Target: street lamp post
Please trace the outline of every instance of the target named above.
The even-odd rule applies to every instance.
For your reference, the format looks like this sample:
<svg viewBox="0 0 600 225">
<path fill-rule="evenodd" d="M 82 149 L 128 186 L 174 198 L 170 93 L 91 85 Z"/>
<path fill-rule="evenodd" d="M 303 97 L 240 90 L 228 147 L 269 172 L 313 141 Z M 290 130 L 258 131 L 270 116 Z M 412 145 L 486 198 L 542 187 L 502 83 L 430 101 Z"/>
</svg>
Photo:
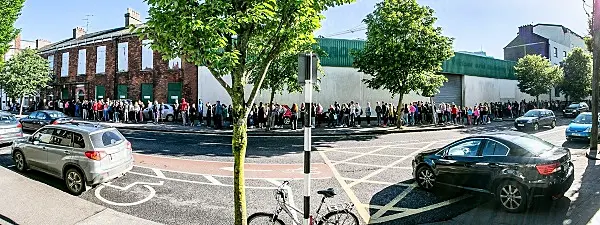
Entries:
<svg viewBox="0 0 600 225">
<path fill-rule="evenodd" d="M 593 18 L 592 22 L 593 30 L 592 34 L 593 42 L 593 65 L 592 88 L 592 127 L 591 132 L 590 151 L 597 151 L 598 139 L 598 87 L 599 83 L 600 63 L 600 0 L 594 0 L 593 7 Z"/>
</svg>

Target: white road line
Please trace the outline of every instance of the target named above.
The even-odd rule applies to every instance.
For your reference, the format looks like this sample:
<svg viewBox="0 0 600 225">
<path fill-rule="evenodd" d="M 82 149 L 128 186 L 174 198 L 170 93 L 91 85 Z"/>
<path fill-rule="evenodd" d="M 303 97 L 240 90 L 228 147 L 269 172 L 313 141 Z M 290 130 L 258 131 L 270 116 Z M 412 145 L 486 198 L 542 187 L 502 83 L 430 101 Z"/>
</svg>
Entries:
<svg viewBox="0 0 600 225">
<path fill-rule="evenodd" d="M 336 179 L 348 196 L 354 205 L 358 205 L 362 204 L 355 194 L 343 179 L 344 179 L 339 173 L 335 167 L 330 161 L 324 153 L 325 152 L 319 151 L 319 155 L 323 158 L 324 162 L 329 166 L 332 171 L 333 174 Z M 362 207 L 357 207 L 356 209 L 359 215 L 364 221 L 366 223 L 368 223 L 370 218 L 368 210 Z"/>
<path fill-rule="evenodd" d="M 407 156 L 400 159 L 390 164 L 383 168 L 381 168 L 371 173 L 360 179 L 359 180 L 349 184 L 349 187 L 351 187 L 365 180 L 367 180 L 372 177 L 384 171 L 389 168 L 390 168 L 415 155 L 424 150 L 428 149 L 428 148 L 438 142 L 434 141 L 418 150 L 412 153 Z"/>
<path fill-rule="evenodd" d="M 445 206 L 449 205 L 454 203 L 465 199 L 471 197 L 470 195 L 466 194 L 453 199 L 452 199 L 424 207 L 403 212 L 378 218 L 369 222 L 372 224 L 380 223 L 398 219 L 401 218 L 420 213 L 424 212 Z"/>
<path fill-rule="evenodd" d="M 348 158 L 333 164 L 334 165 L 335 165 L 346 162 L 359 158 L 364 156 L 369 155 L 381 150 L 385 149 L 387 147 L 381 147 L 383 148 L 378 148 L 374 150 L 370 151 L 366 153 L 360 153 L 359 155 Z"/>
<path fill-rule="evenodd" d="M 153 172 L 155 173 L 157 177 L 162 178 L 166 178 L 166 177 L 162 172 L 161 170 L 154 168 L 152 168 Z"/>
<path fill-rule="evenodd" d="M 372 154 L 361 152 L 344 151 L 340 150 L 325 150 L 325 152 L 335 152 L 344 153 L 360 155 L 380 156 L 387 157 L 404 157 L 400 155 L 390 155 L 384 154 L 370 153 Z"/>
<path fill-rule="evenodd" d="M 412 184 L 397 183 L 387 182 L 379 181 L 367 180 L 363 180 L 365 181 L 361 181 L 361 183 L 365 183 L 378 184 L 390 186 L 403 186 L 407 187 L 411 185 Z M 359 179 L 350 178 L 346 178 L 342 177 L 343 180 L 352 181 L 359 181 Z"/>
<path fill-rule="evenodd" d="M 111 201 L 106 199 L 100 195 L 100 191 L 106 186 L 102 185 L 96 189 L 95 192 L 95 196 L 100 200 L 108 204 L 119 206 L 132 206 L 141 204 L 148 201 L 154 197 L 156 193 L 155 189 L 148 185 L 143 185 L 143 187 L 147 188 L 150 192 L 150 194 L 145 198 L 141 200 L 135 202 L 129 203 L 120 203 Z"/>
<path fill-rule="evenodd" d="M 138 153 L 134 153 L 134 155 L 138 155 L 146 157 L 150 157 L 168 159 L 175 160 L 192 161 L 201 163 L 203 162 L 212 163 L 210 162 L 223 163 L 232 163 L 233 165 L 233 161 L 216 161 L 206 160 L 192 159 L 177 157 L 172 157 L 156 155 Z M 302 168 L 303 164 L 285 164 L 281 163 L 279 164 L 269 163 L 269 165 L 283 165 L 287 166 L 292 165 L 298 165 Z M 252 164 L 261 165 L 261 163 L 245 163 L 245 165 Z M 167 170 L 161 169 L 161 170 L 165 171 L 169 171 Z M 143 168 L 148 168 L 152 169 L 149 167 L 145 167 Z M 320 164 L 318 163 L 312 163 L 315 164 Z M 142 167 L 144 166 L 140 166 L 138 167 Z"/>
<path fill-rule="evenodd" d="M 348 164 L 352 165 L 367 166 L 383 168 L 389 168 L 387 167 L 382 165 L 368 164 L 362 163 L 348 162 L 338 163 L 338 161 L 331 161 L 334 165 L 341 164 Z M 395 167 L 388 167 L 391 169 L 411 169 L 412 171 L 412 167 L 399 167 L 393 166 Z"/>
<path fill-rule="evenodd" d="M 11 168 L 16 166 L 14 165 L 10 165 L 6 166 L 6 168 Z"/>
<path fill-rule="evenodd" d="M 223 185 L 223 184 L 212 176 L 208 175 L 204 175 L 202 176 L 211 182 L 216 185 Z"/>
<path fill-rule="evenodd" d="M 234 176 L 215 175 L 211 174 L 207 174 L 188 172 L 178 171 L 174 170 L 162 169 L 160 170 L 165 171 L 176 173 L 186 174 L 193 175 L 205 176 L 206 175 L 210 176 L 219 177 L 230 178 Z M 304 178 L 273 178 L 271 179 L 282 180 L 301 180 Z M 244 178 L 247 180 L 263 180 L 266 178 Z M 153 169 L 152 167 L 148 167 L 144 166 L 135 165 L 133 166 L 147 169 Z M 322 178 L 310 178 L 316 180 L 326 179 L 330 179 L 332 177 L 324 177 Z M 151 176 L 155 176 L 153 175 L 148 175 Z M 135 172 L 130 172 L 133 173 Z"/>
<path fill-rule="evenodd" d="M 158 139 L 147 138 L 131 137 L 126 137 L 127 139 L 142 140 L 152 141 L 156 141 Z"/>
<path fill-rule="evenodd" d="M 288 193 L 288 198 L 290 206 L 294 208 L 298 209 L 298 208 L 295 203 L 294 198 L 293 191 L 289 185 L 285 187 L 284 187 Z M 273 184 L 278 187 L 282 185 L 282 184 L 283 183 L 273 179 L 267 179 L 267 181 Z M 295 210 L 291 210 L 292 216 L 295 222 L 296 221 L 301 221 L 299 220 L 298 219 L 297 213 Z"/>
<path fill-rule="evenodd" d="M 535 136 L 539 136 L 537 137 L 541 136 L 555 133 L 561 132 L 564 132 L 564 130 L 560 129 L 555 129 L 553 130 L 542 132 L 535 134 L 533 135 Z"/>
<path fill-rule="evenodd" d="M 411 185 L 403 191 L 397 196 L 376 212 L 376 213 L 371 216 L 372 219 L 376 220 L 382 216 L 383 215 L 391 208 L 399 202 L 409 194 L 415 187 L 414 183 Z"/>
<path fill-rule="evenodd" d="M 227 143 L 210 143 L 206 142 L 208 143 L 200 143 L 200 145 L 219 145 L 226 146 L 230 146 L 233 144 Z"/>
<path fill-rule="evenodd" d="M 220 186 L 233 187 L 233 185 L 225 184 L 218 185 L 213 183 L 197 181 L 193 181 L 180 179 L 172 178 L 166 177 L 168 178 L 161 178 L 154 175 L 151 175 L 140 173 L 130 171 L 129 173 L 138 175 L 143 176 L 154 178 L 163 179 L 167 180 L 183 182 L 187 183 L 200 184 L 211 185 Z M 258 187 L 246 186 L 246 188 L 253 189 L 261 189 L 272 190 L 277 188 L 269 187 Z"/>
</svg>

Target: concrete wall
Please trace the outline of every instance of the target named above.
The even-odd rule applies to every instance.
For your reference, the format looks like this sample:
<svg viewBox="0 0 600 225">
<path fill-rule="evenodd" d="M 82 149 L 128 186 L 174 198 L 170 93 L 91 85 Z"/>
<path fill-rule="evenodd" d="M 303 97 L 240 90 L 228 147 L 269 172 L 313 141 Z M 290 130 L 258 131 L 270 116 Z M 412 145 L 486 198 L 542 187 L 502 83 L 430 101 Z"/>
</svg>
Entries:
<svg viewBox="0 0 600 225">
<path fill-rule="evenodd" d="M 489 78 L 470 76 L 463 76 L 463 83 L 465 104 L 469 106 L 484 102 L 503 101 L 501 102 L 511 101 L 511 102 L 524 100 L 529 101 L 534 101 L 535 97 L 529 95 L 521 92 L 517 86 L 518 82 L 517 80 L 510 80 Z M 550 100 L 550 96 L 547 94 L 539 96 L 539 101 Z M 557 98 L 553 95 L 551 100 L 564 100 L 564 96 Z"/>
<path fill-rule="evenodd" d="M 325 107 L 335 102 L 346 103 L 353 101 L 358 102 L 365 106 L 367 101 L 374 105 L 376 101 L 392 102 L 396 105 L 399 97 L 392 98 L 390 92 L 383 90 L 374 90 L 367 87 L 362 80 L 370 76 L 363 73 L 359 73 L 356 68 L 340 67 L 322 67 L 326 75 L 321 78 L 320 88 L 321 92 L 313 92 L 313 101 L 321 104 Z M 230 104 L 231 100 L 223 88 L 215 79 L 206 67 L 199 67 L 198 74 L 198 97 L 204 101 L 213 103 L 218 100 L 225 104 Z M 274 101 L 283 104 L 290 104 L 304 102 L 304 95 L 301 93 L 289 93 L 285 92 L 281 95 L 279 94 L 275 95 Z M 428 98 L 412 93 L 404 96 L 404 102 L 419 101 L 428 101 Z M 256 96 L 255 103 L 263 102 L 265 103 L 269 101 L 270 95 L 269 91 L 262 91 Z M 252 86 L 247 86 L 245 91 L 247 99 L 251 91 Z M 223 79 L 230 84 L 231 80 L 230 76 L 227 76 Z"/>
</svg>

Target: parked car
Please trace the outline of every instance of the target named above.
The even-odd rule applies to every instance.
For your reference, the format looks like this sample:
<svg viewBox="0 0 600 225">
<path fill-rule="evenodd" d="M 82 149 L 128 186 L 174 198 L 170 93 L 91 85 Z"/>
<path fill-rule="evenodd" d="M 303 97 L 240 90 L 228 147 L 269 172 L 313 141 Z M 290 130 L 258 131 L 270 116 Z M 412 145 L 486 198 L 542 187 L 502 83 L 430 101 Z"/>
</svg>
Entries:
<svg viewBox="0 0 600 225">
<path fill-rule="evenodd" d="M 26 131 L 34 131 L 38 129 L 47 125 L 54 124 L 52 125 L 67 123 L 72 121 L 72 118 L 70 118 L 63 113 L 59 111 L 51 110 L 41 110 L 33 112 L 28 116 L 23 118 L 19 121 L 22 125 L 22 129 Z"/>
<path fill-rule="evenodd" d="M 161 117 L 160 119 L 165 120 L 170 122 L 174 121 L 174 116 L 175 112 L 173 106 L 167 104 L 163 104 L 163 107 Z M 144 119 L 145 118 L 149 120 L 152 120 L 151 109 L 152 106 L 150 106 L 143 110 Z"/>
<path fill-rule="evenodd" d="M 4 144 L 11 143 L 15 140 L 23 137 L 22 128 L 22 126 L 18 121 L 12 114 L 4 112 L 0 112 L 0 144 Z"/>
<path fill-rule="evenodd" d="M 59 178 L 65 181 L 66 188 L 72 195 L 78 195 L 84 192 L 88 186 L 94 186 L 121 176 L 132 169 L 133 165 L 132 148 L 131 143 L 115 128 L 79 123 L 71 123 L 58 125 L 49 125 L 40 129 L 27 139 L 15 141 L 12 146 L 12 154 L 16 169 L 23 172 L 29 169 L 37 170 Z"/>
<path fill-rule="evenodd" d="M 591 136 L 592 120 L 592 113 L 588 112 L 584 112 L 580 114 L 573 120 L 572 120 L 565 132 L 565 134 L 567 141 L 571 141 L 575 139 L 580 139 L 589 140 Z"/>
<path fill-rule="evenodd" d="M 564 109 L 563 112 L 563 117 L 575 117 L 579 115 L 580 113 L 589 111 L 589 107 L 587 104 L 587 103 L 582 102 L 580 103 L 575 103 L 571 104 Z"/>
<path fill-rule="evenodd" d="M 541 126 L 548 126 L 552 128 L 556 127 L 556 119 L 553 111 L 545 109 L 534 109 L 527 112 L 522 116 L 515 119 L 514 125 L 517 130 L 522 131 L 520 130 L 527 130 L 525 129 L 537 131 Z"/>
<path fill-rule="evenodd" d="M 517 132 L 506 132 L 468 137 L 454 142 L 444 147 L 419 153 L 412 162 L 413 176 L 420 187 L 426 190 L 431 190 L 442 184 L 495 195 L 495 198 L 503 209 L 510 212 L 520 212 L 524 211 L 533 198 L 545 196 L 554 199 L 559 199 L 572 184 L 574 179 L 574 168 L 569 149 L 554 145 L 536 137 L 528 134 Z"/>
</svg>

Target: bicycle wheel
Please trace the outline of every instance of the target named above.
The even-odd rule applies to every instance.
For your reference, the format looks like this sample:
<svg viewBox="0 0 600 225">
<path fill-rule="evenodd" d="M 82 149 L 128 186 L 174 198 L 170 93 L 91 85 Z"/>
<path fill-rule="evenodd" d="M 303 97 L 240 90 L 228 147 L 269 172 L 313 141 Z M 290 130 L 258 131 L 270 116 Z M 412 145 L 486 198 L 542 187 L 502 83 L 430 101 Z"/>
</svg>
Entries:
<svg viewBox="0 0 600 225">
<path fill-rule="evenodd" d="M 248 219 L 247 223 L 250 225 L 285 225 L 282 220 L 278 219 L 276 215 L 270 213 L 266 213 L 258 212 L 260 213 L 255 213 L 249 216 Z"/>
<path fill-rule="evenodd" d="M 343 211 L 336 211 L 330 212 L 323 217 L 319 222 L 318 225 L 359 225 L 359 221 L 357 216 L 351 212 L 346 210 L 341 210 Z"/>
</svg>

